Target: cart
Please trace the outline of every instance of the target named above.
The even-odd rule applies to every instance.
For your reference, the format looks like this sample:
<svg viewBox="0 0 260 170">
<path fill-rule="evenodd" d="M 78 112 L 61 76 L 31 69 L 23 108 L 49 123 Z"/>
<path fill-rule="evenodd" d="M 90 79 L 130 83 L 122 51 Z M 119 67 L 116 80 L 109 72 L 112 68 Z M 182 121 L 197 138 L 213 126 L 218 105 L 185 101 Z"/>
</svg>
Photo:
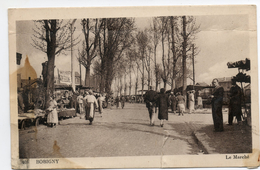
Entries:
<svg viewBox="0 0 260 170">
<path fill-rule="evenodd" d="M 45 111 L 38 109 L 37 109 L 34 111 L 30 110 L 26 113 L 19 114 L 18 117 L 18 126 L 20 130 L 24 130 L 28 127 L 32 125 L 36 127 L 41 123 L 43 123 L 46 119 L 46 115 Z"/>
</svg>

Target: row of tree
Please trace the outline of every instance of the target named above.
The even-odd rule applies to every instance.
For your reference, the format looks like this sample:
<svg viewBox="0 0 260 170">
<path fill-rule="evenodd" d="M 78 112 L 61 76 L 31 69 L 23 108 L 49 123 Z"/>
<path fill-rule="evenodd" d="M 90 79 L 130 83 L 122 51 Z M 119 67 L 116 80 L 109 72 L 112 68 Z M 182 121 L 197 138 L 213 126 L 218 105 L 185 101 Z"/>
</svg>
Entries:
<svg viewBox="0 0 260 170">
<path fill-rule="evenodd" d="M 194 42 L 196 33 L 199 31 L 199 26 L 196 25 L 195 18 L 191 16 L 171 17 L 153 17 L 149 28 L 142 29 L 137 29 L 134 18 L 106 18 L 92 19 L 88 18 L 80 20 L 84 38 L 78 50 L 78 59 L 81 65 L 85 66 L 85 85 L 90 86 L 93 82 L 93 78 L 95 78 L 95 84 L 99 87 L 99 91 L 110 93 L 112 92 L 112 84 L 117 90 L 117 94 L 122 94 L 123 90 L 125 95 L 128 87 L 130 95 L 134 85 L 136 95 L 141 79 L 141 87 L 143 92 L 145 85 L 149 86 L 154 82 L 157 91 L 159 83 L 162 79 L 165 89 L 167 84 L 171 86 L 171 90 L 175 88 L 177 84 L 187 86 L 187 78 L 189 75 L 189 61 L 198 53 Z M 73 34 L 75 30 L 72 23 L 76 20 L 66 22 L 65 24 L 63 20 L 44 20 L 40 21 L 35 21 L 35 26 L 34 33 L 32 38 L 34 47 L 46 53 L 48 58 L 47 65 L 47 74 L 46 78 L 47 84 L 47 90 L 46 97 L 54 93 L 54 71 L 55 57 L 61 53 L 64 52 L 79 43 L 79 37 L 73 39 Z M 93 75 L 91 76 L 91 68 L 93 68 Z M 133 82 L 133 76 L 136 80 Z"/>
</svg>

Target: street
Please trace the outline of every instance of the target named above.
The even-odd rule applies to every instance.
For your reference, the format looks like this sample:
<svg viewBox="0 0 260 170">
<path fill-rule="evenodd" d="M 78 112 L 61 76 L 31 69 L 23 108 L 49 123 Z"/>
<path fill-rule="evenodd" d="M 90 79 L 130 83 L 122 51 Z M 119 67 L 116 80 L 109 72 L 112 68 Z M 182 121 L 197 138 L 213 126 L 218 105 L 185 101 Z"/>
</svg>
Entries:
<svg viewBox="0 0 260 170">
<path fill-rule="evenodd" d="M 19 142 L 20 158 L 39 158 L 62 157 L 101 157 L 124 156 L 138 156 L 161 155 L 177 155 L 198 154 L 201 150 L 194 137 L 194 130 L 201 125 L 207 125 L 212 128 L 212 115 L 203 113 L 187 114 L 180 116 L 169 111 L 169 120 L 165 122 L 164 128 L 159 126 L 160 123 L 156 116 L 155 126 L 150 126 L 148 112 L 144 104 L 133 104 L 127 103 L 124 109 L 119 108 L 105 109 L 102 118 L 97 111 L 96 113 L 93 125 L 89 125 L 89 121 L 87 121 L 78 117 L 62 120 L 56 128 L 52 128 L 42 125 L 28 129 L 29 130 L 19 131 Z M 223 112 L 224 124 L 227 122 L 227 114 Z"/>
</svg>

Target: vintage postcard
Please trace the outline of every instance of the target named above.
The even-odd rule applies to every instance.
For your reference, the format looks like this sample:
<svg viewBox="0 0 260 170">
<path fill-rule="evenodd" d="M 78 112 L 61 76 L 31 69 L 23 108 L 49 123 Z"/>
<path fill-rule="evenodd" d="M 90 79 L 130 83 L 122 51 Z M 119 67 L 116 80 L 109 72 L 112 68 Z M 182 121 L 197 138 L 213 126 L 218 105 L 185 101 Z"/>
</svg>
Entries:
<svg viewBox="0 0 260 170">
<path fill-rule="evenodd" d="M 10 92 L 12 169 L 104 168 L 151 168 L 196 167 L 258 167 L 260 158 L 259 148 L 258 71 L 256 5 L 240 5 L 238 6 L 184 6 L 138 7 L 56 8 L 9 9 L 9 38 Z"/>
</svg>

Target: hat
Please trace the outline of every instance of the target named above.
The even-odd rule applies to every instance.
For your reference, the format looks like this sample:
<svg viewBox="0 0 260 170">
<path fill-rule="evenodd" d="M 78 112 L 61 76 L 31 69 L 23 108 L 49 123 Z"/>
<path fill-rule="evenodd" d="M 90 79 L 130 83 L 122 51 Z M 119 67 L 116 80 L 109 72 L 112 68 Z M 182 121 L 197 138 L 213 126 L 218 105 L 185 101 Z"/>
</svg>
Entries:
<svg viewBox="0 0 260 170">
<path fill-rule="evenodd" d="M 90 94 L 93 94 L 93 91 L 91 90 L 90 89 L 88 93 Z"/>
</svg>

